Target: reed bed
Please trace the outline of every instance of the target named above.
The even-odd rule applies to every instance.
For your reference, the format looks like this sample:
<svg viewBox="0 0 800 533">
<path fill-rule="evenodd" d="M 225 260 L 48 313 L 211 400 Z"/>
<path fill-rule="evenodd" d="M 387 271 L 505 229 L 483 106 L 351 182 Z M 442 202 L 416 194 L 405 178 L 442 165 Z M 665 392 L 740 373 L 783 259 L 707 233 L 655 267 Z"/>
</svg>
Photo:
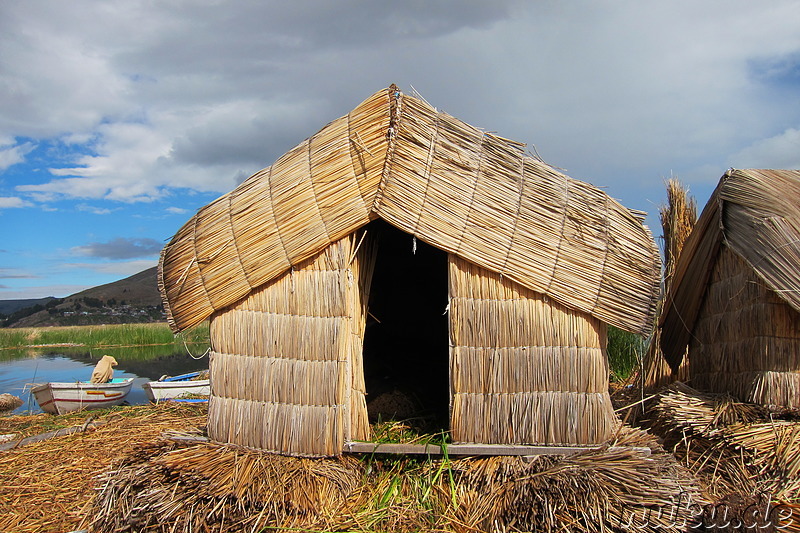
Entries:
<svg viewBox="0 0 800 533">
<path fill-rule="evenodd" d="M 98 426 L 81 433 L 46 440 L 8 451 L 0 452 L 0 530 L 18 533 L 38 533 L 44 531 L 72 531 L 80 528 L 95 495 L 96 477 L 121 457 L 156 438 L 160 433 L 168 429 L 197 427 L 205 424 L 205 409 L 201 407 L 165 403 L 155 406 L 127 407 L 95 413 Z M 18 438 L 62 427 L 85 423 L 88 413 L 62 416 L 40 415 L 0 418 L 0 433 L 15 433 Z"/>
<path fill-rule="evenodd" d="M 208 323 L 201 324 L 178 335 L 174 335 L 166 323 L 148 323 L 144 324 L 130 324 L 91 326 L 73 326 L 38 328 L 0 328 L 0 349 L 12 349 L 38 347 L 62 347 L 78 346 L 88 348 L 121 347 L 159 345 L 174 345 L 182 350 L 184 342 L 192 344 L 208 344 Z"/>
<path fill-rule="evenodd" d="M 647 332 L 651 329 L 660 267 L 657 249 L 639 214 L 629 211 L 595 187 L 573 180 L 525 153 L 523 144 L 483 132 L 431 107 L 420 99 L 405 95 L 394 86 L 370 96 L 347 116 L 334 121 L 228 194 L 200 210 L 165 247 L 159 265 L 159 281 L 169 321 L 179 331 L 246 297 L 251 292 L 378 217 L 419 238 L 576 309 L 624 329 Z"/>
<path fill-rule="evenodd" d="M 130 530 L 160 532 L 210 531 L 447 531 L 460 532 L 497 531 L 618 530 L 634 527 L 649 532 L 694 521 L 704 503 L 694 480 L 644 432 L 628 429 L 621 432 L 614 444 L 630 447 L 606 448 L 569 457 L 505 458 L 501 457 L 430 460 L 375 456 L 310 459 L 280 456 L 210 443 L 192 443 L 167 436 L 132 454 L 102 477 L 100 491 L 91 512 L 94 517 L 90 531 L 105 532 Z M 643 455 L 640 446 L 653 446 L 653 455 Z"/>
<path fill-rule="evenodd" d="M 450 316 L 452 419 L 451 430 L 454 441 L 520 444 L 567 445 L 592 444 L 607 441 L 617 425 L 608 393 L 608 369 L 605 325 L 589 315 L 568 309 L 535 292 L 451 254 L 449 258 L 450 270 Z"/>
<path fill-rule="evenodd" d="M 796 411 L 772 411 L 761 405 L 739 402 L 727 395 L 699 392 L 681 383 L 675 383 L 660 397 L 653 410 L 653 430 L 665 437 L 665 445 L 671 449 L 679 460 L 701 480 L 710 496 L 718 501 L 732 495 L 751 500 L 766 495 L 775 504 L 800 504 L 800 414 Z M 794 514 L 794 527 L 800 527 L 799 516 Z"/>
</svg>

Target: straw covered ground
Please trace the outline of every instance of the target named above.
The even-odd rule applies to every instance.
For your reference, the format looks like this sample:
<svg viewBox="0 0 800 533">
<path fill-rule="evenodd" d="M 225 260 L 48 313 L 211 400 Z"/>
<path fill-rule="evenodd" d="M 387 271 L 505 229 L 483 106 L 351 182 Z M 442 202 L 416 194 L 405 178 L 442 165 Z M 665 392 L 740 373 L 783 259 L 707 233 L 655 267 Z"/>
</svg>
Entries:
<svg viewBox="0 0 800 533">
<path fill-rule="evenodd" d="M 645 432 L 628 428 L 616 435 L 615 445 L 569 457 L 544 456 L 528 461 L 521 458 L 414 458 L 384 455 L 316 459 L 285 457 L 204 440 L 205 408 L 161 405 L 115 409 L 96 414 L 98 426 L 83 432 L 42 441 L 0 453 L 0 530 L 18 532 L 87 530 L 93 532 L 130 531 L 447 531 L 618 530 L 635 526 L 647 532 L 694 520 L 703 501 L 696 481 Z M 64 416 L 9 417 L 0 420 L 2 432 L 24 436 L 54 429 L 54 424 L 69 426 L 86 424 L 87 414 Z M 402 424 L 374 427 L 374 438 L 389 438 L 409 442 L 415 438 Z"/>
<path fill-rule="evenodd" d="M 385 455 L 349 455 L 326 459 L 287 457 L 209 442 L 205 437 L 206 408 L 186 405 L 137 406 L 63 416 L 37 415 L 0 418 L 0 432 L 22 438 L 67 427 L 85 426 L 87 430 L 0 452 L 0 531 L 150 531 L 154 532 L 223 531 L 609 531 L 685 531 L 694 523 L 726 532 L 733 523 L 757 525 L 760 531 L 799 531 L 800 495 L 800 423 L 794 411 L 777 412 L 722 396 L 701 393 L 677 383 L 647 404 L 653 433 L 661 435 L 661 444 L 647 431 L 624 426 L 608 446 L 573 456 L 454 458 L 419 458 Z M 425 442 L 401 422 L 373 425 L 371 438 L 377 441 Z"/>
<path fill-rule="evenodd" d="M 67 427 L 86 426 L 87 430 L 30 444 L 6 451 L 0 451 L 0 531 L 21 533 L 30 532 L 64 532 L 78 529 L 84 517 L 88 515 L 97 484 L 96 477 L 116 461 L 156 438 L 165 430 L 180 427 L 190 428 L 205 425 L 206 408 L 184 405 L 162 404 L 157 406 L 136 406 L 58 416 L 43 414 L 24 416 L 0 417 L 0 434 L 14 434 L 16 440 Z"/>
<path fill-rule="evenodd" d="M 627 428 L 615 443 L 624 447 L 605 448 L 568 457 L 540 456 L 528 461 L 518 457 L 416 459 L 388 455 L 319 459 L 288 457 L 206 442 L 191 442 L 191 435 L 169 435 L 136 451 L 102 477 L 103 488 L 91 512 L 95 518 L 90 531 L 232 531 L 584 531 L 619 530 L 633 527 L 650 532 L 694 521 L 701 501 L 696 482 L 644 432 Z M 652 456 L 640 447 L 653 445 Z"/>
<path fill-rule="evenodd" d="M 754 404 L 740 402 L 725 394 L 701 393 L 678 381 L 660 393 L 648 413 L 653 431 L 662 436 L 664 446 L 701 481 L 707 496 L 719 506 L 715 516 L 707 516 L 704 523 L 737 522 L 764 531 L 800 531 L 800 411 L 787 409 L 777 410 Z"/>
</svg>

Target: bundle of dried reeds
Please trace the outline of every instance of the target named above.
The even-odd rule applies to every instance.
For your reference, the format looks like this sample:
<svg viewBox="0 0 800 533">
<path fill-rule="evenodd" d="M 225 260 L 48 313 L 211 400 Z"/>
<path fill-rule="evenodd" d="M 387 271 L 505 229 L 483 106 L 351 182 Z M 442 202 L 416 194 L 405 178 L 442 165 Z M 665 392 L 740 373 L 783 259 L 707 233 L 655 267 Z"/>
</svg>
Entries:
<svg viewBox="0 0 800 533">
<path fill-rule="evenodd" d="M 676 264 L 686 240 L 689 236 L 697 220 L 697 209 L 695 199 L 689 195 L 688 188 L 675 178 L 671 178 L 666 181 L 667 202 L 659 207 L 659 215 L 663 233 L 662 237 L 663 243 L 664 265 L 662 297 L 668 292 L 673 278 Z M 637 385 L 648 391 L 665 386 L 675 380 L 685 382 L 688 378 L 688 359 L 684 359 L 677 373 L 673 372 L 664 358 L 660 345 L 660 328 L 655 328 L 649 347 L 643 362 L 643 370 L 637 381 Z M 664 304 L 661 300 L 658 305 L 659 314 Z"/>
<path fill-rule="evenodd" d="M 452 418 L 451 431 L 455 442 L 471 442 L 559 445 L 595 444 L 607 441 L 617 425 L 608 393 L 608 364 L 606 356 L 606 327 L 600 321 L 587 314 L 568 309 L 520 285 L 450 254 L 449 265 Z"/>
<path fill-rule="evenodd" d="M 622 530 L 633 528 L 655 532 L 693 522 L 703 504 L 696 482 L 642 431 L 624 430 L 615 444 L 634 447 L 605 448 L 570 457 L 539 457 L 529 462 L 519 458 L 470 458 L 453 461 L 378 457 L 319 459 L 285 457 L 208 443 L 195 444 L 164 439 L 132 455 L 118 468 L 105 474 L 93 511 L 92 531 L 99 533 L 131 529 L 154 532 L 223 531 L 435 531 L 452 532 L 501 531 Z M 653 455 L 642 454 L 640 446 L 653 446 Z"/>
<path fill-rule="evenodd" d="M 671 530 L 682 531 L 698 524 L 705 502 L 694 479 L 667 454 L 657 452 L 650 456 L 644 456 L 630 448 L 617 448 L 560 458 L 541 456 L 527 463 L 518 458 L 498 457 L 465 462 L 459 477 L 459 499 L 463 502 L 455 511 L 462 522 L 475 523 L 474 516 L 483 517 L 477 524 L 481 531 L 622 531 L 628 530 L 655 531 Z M 651 436 L 643 432 L 626 429 L 620 439 L 630 444 L 655 446 Z"/>
<path fill-rule="evenodd" d="M 523 152 L 524 145 L 477 129 L 431 107 L 423 100 L 404 95 L 394 86 L 373 95 L 348 115 L 331 123 L 228 194 L 204 208 L 180 230 L 163 251 L 159 271 L 160 286 L 172 328 L 182 330 L 236 301 L 379 216 L 428 243 L 516 281 L 571 307 L 627 330 L 650 332 L 658 289 L 659 257 L 652 237 L 638 216 L 591 185 L 571 179 Z"/>
<path fill-rule="evenodd" d="M 763 406 L 734 401 L 729 395 L 702 393 L 677 382 L 661 395 L 654 409 L 653 429 L 666 438 L 665 445 L 670 447 L 679 459 L 705 483 L 707 491 L 717 499 L 732 494 L 750 498 L 766 494 L 778 502 L 800 503 L 800 420 L 791 413 L 773 413 Z"/>
</svg>

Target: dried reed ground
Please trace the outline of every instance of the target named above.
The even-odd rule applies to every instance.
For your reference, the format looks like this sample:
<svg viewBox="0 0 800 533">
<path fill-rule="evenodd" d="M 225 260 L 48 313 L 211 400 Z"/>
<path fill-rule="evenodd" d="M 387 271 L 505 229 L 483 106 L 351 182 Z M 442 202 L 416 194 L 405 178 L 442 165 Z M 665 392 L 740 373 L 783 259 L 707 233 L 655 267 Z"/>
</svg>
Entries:
<svg viewBox="0 0 800 533">
<path fill-rule="evenodd" d="M 139 406 L 118 408 L 91 413 L 86 412 L 60 416 L 42 415 L 0 417 L 0 434 L 14 433 L 20 437 L 35 435 L 58 428 L 83 424 L 89 416 L 95 416 L 100 426 L 82 433 L 55 438 L 0 453 L 0 531 L 19 533 L 53 531 L 71 531 L 78 528 L 96 492 L 96 476 L 107 469 L 113 463 L 144 444 L 153 441 L 165 430 L 203 426 L 206 420 L 206 408 L 179 404 L 162 404 L 155 406 Z"/>
<path fill-rule="evenodd" d="M 468 531 L 492 529 L 495 520 L 511 530 L 578 525 L 595 529 L 629 518 L 617 515 L 621 509 L 644 511 L 641 505 L 661 503 L 683 490 L 696 491 L 695 482 L 685 474 L 677 474 L 674 459 L 662 452 L 651 459 L 632 452 L 595 453 L 565 460 L 544 457 L 528 465 L 512 458 L 467 459 L 449 463 L 392 458 L 360 461 L 352 457 L 321 461 L 272 456 L 211 444 L 183 444 L 159 437 L 165 430 L 188 429 L 205 424 L 205 408 L 164 405 L 122 408 L 103 412 L 96 420 L 105 424 L 85 433 L 52 439 L 0 454 L 0 532 L 71 531 L 95 521 L 91 531 L 111 531 L 130 526 L 128 519 L 150 515 L 151 531 L 194 531 L 193 525 L 203 524 L 210 531 L 248 531 L 278 522 L 283 526 L 310 526 L 316 530 L 401 531 L 421 530 Z M 26 428 L 23 435 L 51 429 L 55 420 L 66 426 L 84 423 L 86 412 L 65 417 L 13 417 L 0 420 L 4 433 Z M 633 430 L 621 444 L 640 446 L 653 439 Z M 259 479 L 283 478 L 283 483 L 238 483 L 256 471 L 271 474 L 254 476 Z M 349 496 L 330 506 L 332 514 L 319 507 L 319 502 L 337 500 L 337 494 Z M 309 487 L 316 487 L 323 492 L 309 495 Z M 151 488 L 144 491 L 135 488 L 143 482 Z M 103 481 L 111 484 L 96 493 Z M 201 513 L 193 519 L 190 507 Z"/>
</svg>

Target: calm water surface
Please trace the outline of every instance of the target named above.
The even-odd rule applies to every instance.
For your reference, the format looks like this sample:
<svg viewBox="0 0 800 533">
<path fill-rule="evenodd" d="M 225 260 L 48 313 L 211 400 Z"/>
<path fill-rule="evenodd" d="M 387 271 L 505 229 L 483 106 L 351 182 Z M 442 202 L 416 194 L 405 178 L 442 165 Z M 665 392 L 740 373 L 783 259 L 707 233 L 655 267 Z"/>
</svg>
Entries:
<svg viewBox="0 0 800 533">
<path fill-rule="evenodd" d="M 151 380 L 155 380 L 164 375 L 176 375 L 208 368 L 208 356 L 196 359 L 185 353 L 179 354 L 135 354 L 134 358 L 124 359 L 124 353 L 105 352 L 96 354 L 40 353 L 28 351 L 0 361 L 0 393 L 9 393 L 21 398 L 25 403 L 10 414 L 38 413 L 42 411 L 29 391 L 33 383 L 88 381 L 97 362 L 106 353 L 115 357 L 119 364 L 114 369 L 114 378 L 134 378 L 133 386 L 126 400 L 131 405 L 147 404 L 148 402 L 141 384 Z"/>
</svg>

